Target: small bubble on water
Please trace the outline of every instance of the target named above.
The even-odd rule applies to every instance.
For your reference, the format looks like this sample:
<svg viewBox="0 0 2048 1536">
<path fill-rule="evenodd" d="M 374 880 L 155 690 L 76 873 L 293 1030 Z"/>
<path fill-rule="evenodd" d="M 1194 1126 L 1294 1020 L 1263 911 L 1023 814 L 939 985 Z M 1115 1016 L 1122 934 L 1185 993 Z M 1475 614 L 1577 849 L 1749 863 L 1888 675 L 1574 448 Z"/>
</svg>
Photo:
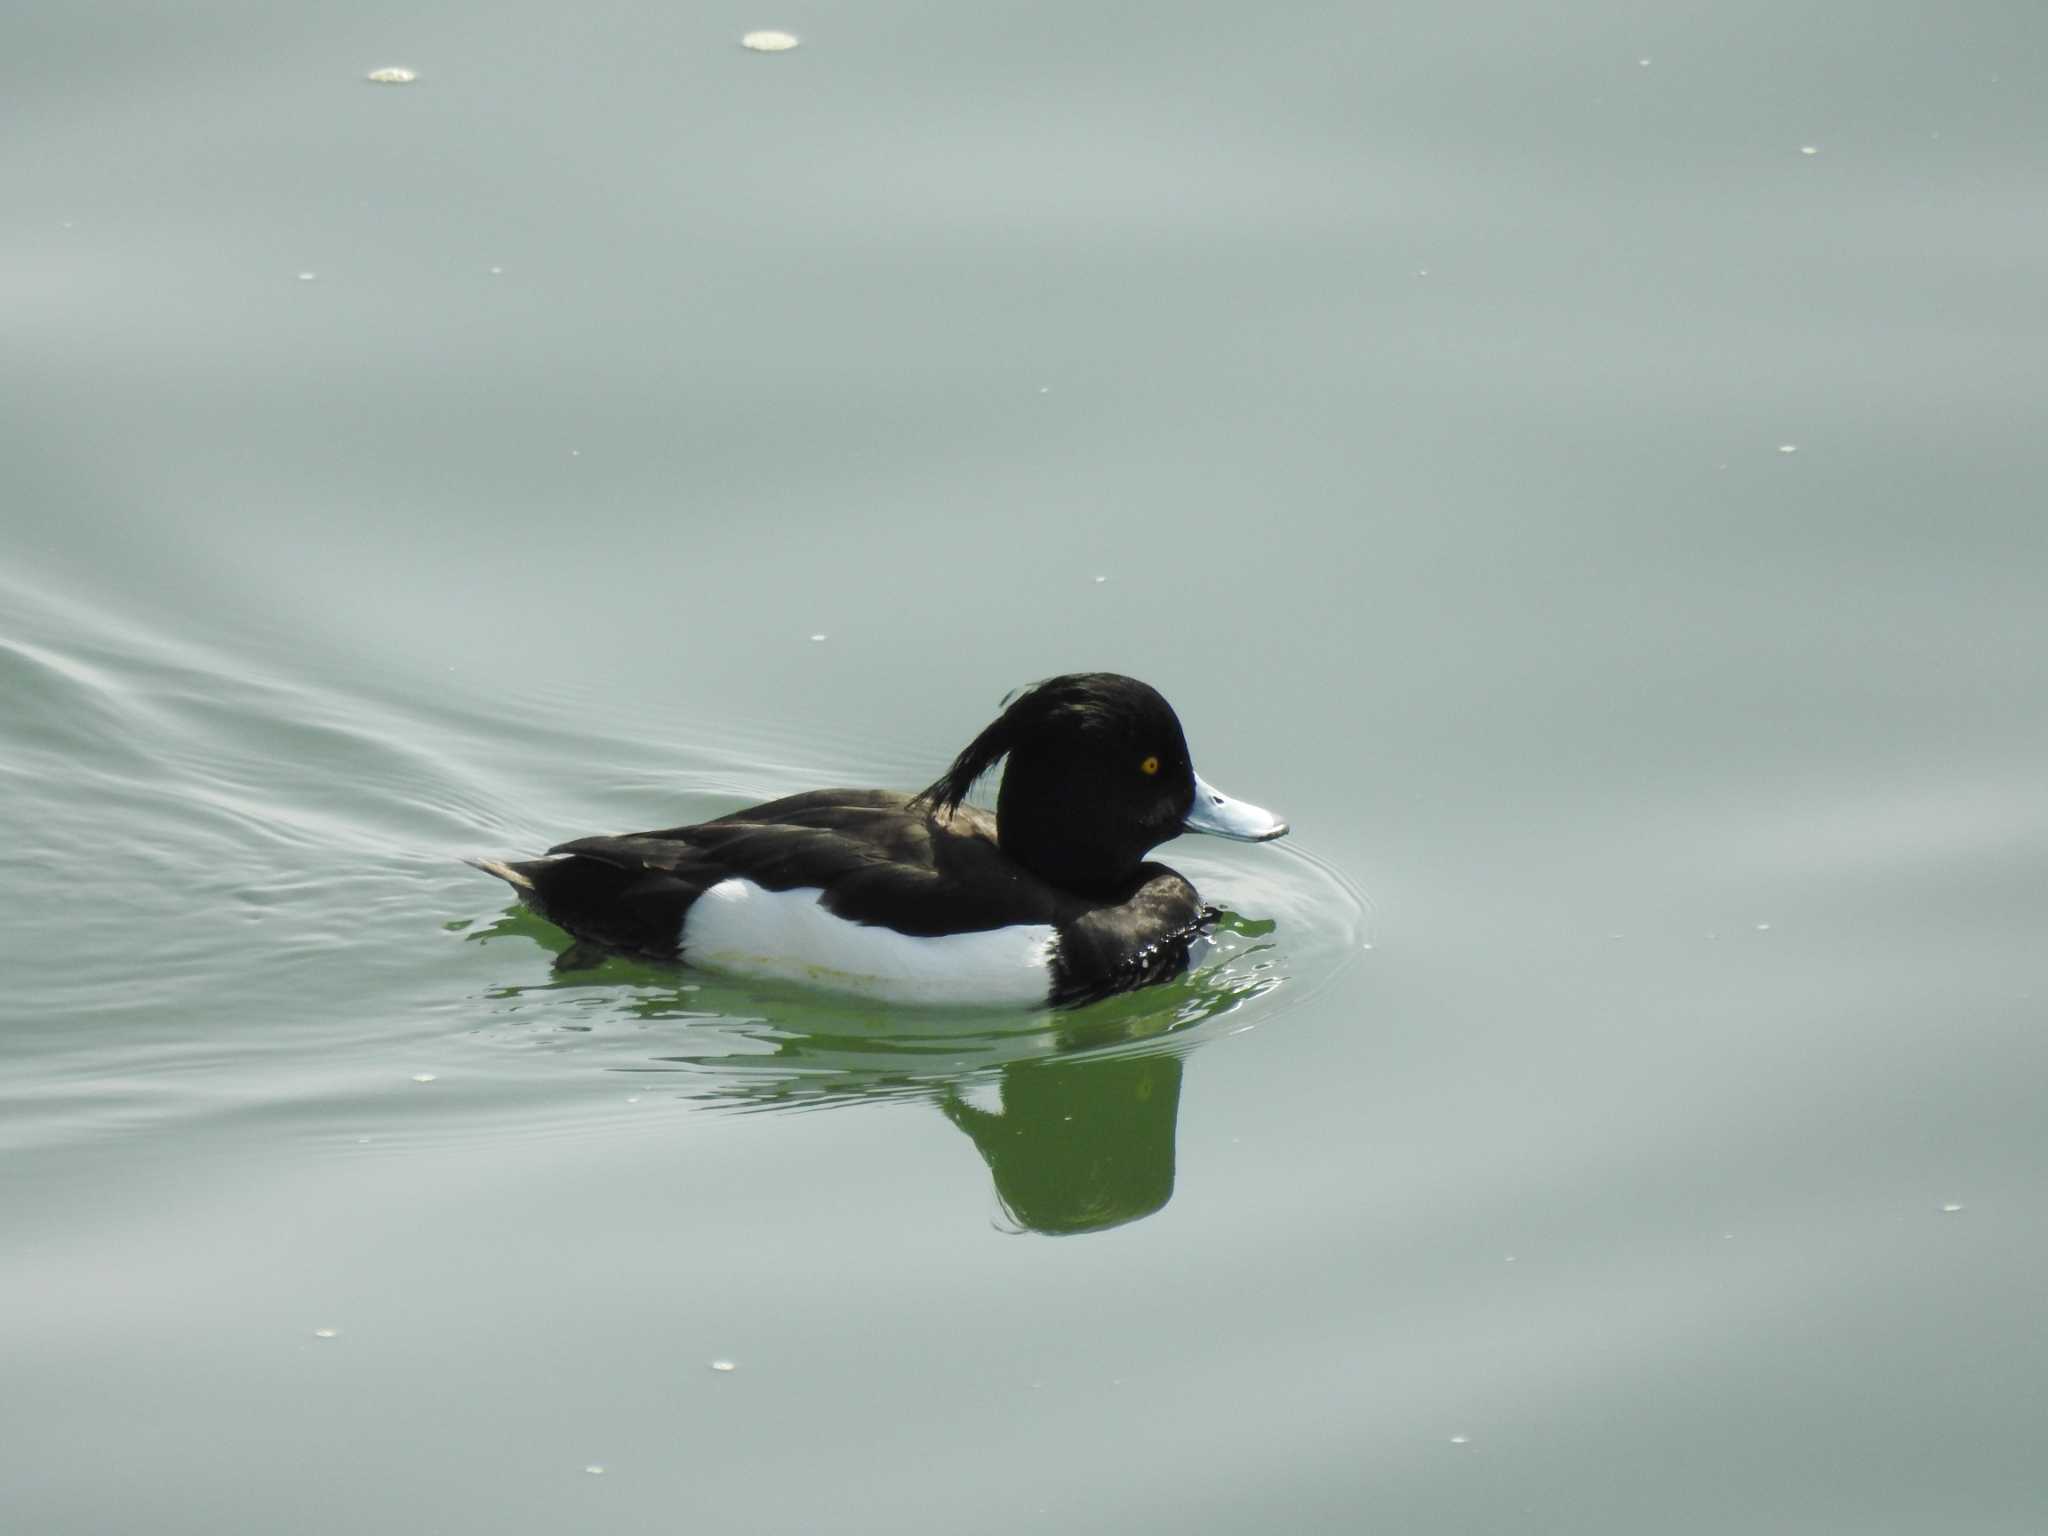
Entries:
<svg viewBox="0 0 2048 1536">
<path fill-rule="evenodd" d="M 811 634 L 809 638 L 812 643 L 820 643 L 825 641 L 829 638 L 827 634 L 821 632 Z"/>
<path fill-rule="evenodd" d="M 1093 584 L 1105 584 L 1108 579 L 1106 575 L 1099 574 L 1092 577 Z"/>
<path fill-rule="evenodd" d="M 736 1370 L 736 1362 L 726 1359 L 718 1359 L 709 1362 L 709 1368 L 715 1372 L 730 1373 Z"/>
<path fill-rule="evenodd" d="M 1940 1210 L 1945 1214 L 1956 1214 L 1964 1212 L 1966 1208 L 1963 1204 L 1954 1202 L 1942 1204 Z"/>
<path fill-rule="evenodd" d="M 321 1339 L 332 1339 L 338 1336 L 340 1330 L 330 1327 L 323 1327 L 313 1330 L 314 1336 Z"/>
<path fill-rule="evenodd" d="M 419 1083 L 430 1083 L 437 1080 L 437 1074 L 423 1072 L 413 1074 L 412 1081 Z"/>
<path fill-rule="evenodd" d="M 590 1475 L 597 1476 L 601 1476 L 605 1474 L 606 1470 L 605 1466 L 601 1464 L 590 1464 L 585 1466 L 583 1470 Z"/>
<path fill-rule="evenodd" d="M 1771 932 L 1772 926 L 1769 922 L 1755 924 L 1755 930 L 1758 932 Z"/>
<path fill-rule="evenodd" d="M 297 274 L 297 280 L 304 282 L 309 282 L 316 281 L 318 274 L 313 271 L 302 271 Z"/>
<path fill-rule="evenodd" d="M 1449 1437 L 1449 1443 L 1455 1446 L 1464 1446 L 1470 1444 L 1470 1436 L 1462 1434 L 1456 1434 Z"/>
<path fill-rule="evenodd" d="M 1818 146 L 1814 145 L 1802 145 L 1799 152 L 1804 156 L 1816 156 L 1820 151 Z"/>
<path fill-rule="evenodd" d="M 1798 445 L 1793 443 L 1785 443 L 1778 445 L 1777 451 L 1783 455 L 1787 455 L 1796 454 L 1799 450 Z"/>
<path fill-rule="evenodd" d="M 503 275 L 505 270 L 502 266 L 494 265 L 488 268 L 489 275 Z"/>
<path fill-rule="evenodd" d="M 741 40 L 742 46 L 752 51 L 768 53 L 777 53 L 792 50 L 799 46 L 799 38 L 785 31 L 775 30 L 757 30 L 745 34 Z"/>
<path fill-rule="evenodd" d="M 400 85 L 414 83 L 417 78 L 416 72 L 408 67 L 390 66 L 370 70 L 366 76 L 367 81 L 384 85 Z"/>
<path fill-rule="evenodd" d="M 1653 60 L 1649 57 L 1642 57 L 1637 60 L 1638 67 L 1646 68 L 1652 66 Z"/>
<path fill-rule="evenodd" d="M 626 1104 L 636 1104 L 640 1102 L 640 1096 L 636 1095 L 630 1095 L 625 1097 Z"/>
</svg>

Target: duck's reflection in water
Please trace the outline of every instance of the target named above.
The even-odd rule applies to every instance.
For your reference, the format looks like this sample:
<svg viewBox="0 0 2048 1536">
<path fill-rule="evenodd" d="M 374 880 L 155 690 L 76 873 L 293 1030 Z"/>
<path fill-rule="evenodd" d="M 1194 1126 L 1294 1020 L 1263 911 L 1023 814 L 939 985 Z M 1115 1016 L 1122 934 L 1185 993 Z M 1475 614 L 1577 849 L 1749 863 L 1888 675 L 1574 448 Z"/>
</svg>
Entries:
<svg viewBox="0 0 2048 1536">
<path fill-rule="evenodd" d="M 1017 1230 L 1063 1235 L 1104 1230 L 1147 1217 L 1166 1206 L 1174 1189 L 1177 1121 L 1184 1062 L 1175 1054 L 1016 1062 L 999 1070 L 1000 1110 L 979 1109 L 950 1084 L 941 1091 L 938 1104 L 948 1119 L 974 1142 L 992 1176 L 998 1202 Z"/>
<path fill-rule="evenodd" d="M 619 959 L 497 992 L 530 1022 L 587 1033 L 596 997 L 640 1021 L 687 1025 L 687 1048 L 618 1067 L 622 1071 L 683 1075 L 685 1097 L 722 1109 L 746 1112 L 803 1110 L 892 1100 L 934 1104 L 974 1145 L 989 1171 L 1008 1230 L 1062 1235 L 1102 1231 L 1152 1216 L 1169 1202 L 1175 1186 L 1177 1120 L 1187 1054 L 1218 1031 L 1216 1022 L 1280 980 L 1270 967 L 1272 923 L 1223 913 L 1189 975 L 1078 1009 L 1017 1014 L 903 1010 L 682 972 Z M 550 931 L 521 915 L 476 936 L 522 934 L 557 949 Z M 574 1023 L 552 1005 L 574 1003 Z"/>
</svg>

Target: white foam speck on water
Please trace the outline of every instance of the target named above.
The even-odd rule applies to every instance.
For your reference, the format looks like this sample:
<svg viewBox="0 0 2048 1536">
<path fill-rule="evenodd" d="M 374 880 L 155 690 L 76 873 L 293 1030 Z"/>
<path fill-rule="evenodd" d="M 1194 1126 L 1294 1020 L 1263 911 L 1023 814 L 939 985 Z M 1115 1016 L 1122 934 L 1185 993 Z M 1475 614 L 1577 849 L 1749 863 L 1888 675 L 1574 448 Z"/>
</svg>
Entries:
<svg viewBox="0 0 2048 1536">
<path fill-rule="evenodd" d="M 1638 67 L 1647 68 L 1652 65 L 1653 60 L 1648 57 L 1642 57 L 1637 60 Z"/>
<path fill-rule="evenodd" d="M 338 1336 L 340 1330 L 330 1327 L 324 1327 L 313 1330 L 315 1338 L 332 1339 Z"/>
<path fill-rule="evenodd" d="M 1966 1208 L 1963 1204 L 1952 1202 L 1943 1204 L 1940 1209 L 1945 1214 L 1958 1214 L 1964 1212 Z"/>
<path fill-rule="evenodd" d="M 1456 1446 L 1464 1446 L 1470 1444 L 1470 1436 L 1462 1434 L 1457 1434 L 1449 1437 L 1449 1444 Z"/>
<path fill-rule="evenodd" d="M 493 265 L 488 270 L 490 275 L 502 275 L 505 269 L 501 266 Z"/>
<path fill-rule="evenodd" d="M 1799 450 L 1798 445 L 1793 443 L 1785 443 L 1778 445 L 1777 451 L 1783 455 L 1789 455 L 1797 453 Z"/>
<path fill-rule="evenodd" d="M 590 1464 L 585 1466 L 583 1470 L 589 1475 L 600 1476 L 605 1474 L 606 1468 L 601 1464 Z"/>
<path fill-rule="evenodd" d="M 721 1359 L 710 1361 L 709 1366 L 712 1371 L 723 1373 L 729 1373 L 736 1370 L 736 1363 L 730 1360 Z"/>
<path fill-rule="evenodd" d="M 412 1081 L 419 1083 L 429 1083 L 437 1080 L 437 1075 L 433 1073 L 424 1073 L 419 1073 L 413 1074 Z"/>
<path fill-rule="evenodd" d="M 1108 579 L 1106 575 L 1097 574 L 1092 579 L 1093 584 L 1105 584 Z"/>
<path fill-rule="evenodd" d="M 1767 932 L 1771 931 L 1772 925 L 1767 923 L 1759 923 L 1755 925 L 1756 932 Z"/>
<path fill-rule="evenodd" d="M 304 282 L 311 282 L 317 280 L 317 273 L 313 271 L 302 271 L 297 274 L 297 280 Z"/>
<path fill-rule="evenodd" d="M 757 30 L 744 35 L 741 40 L 742 46 L 752 51 L 768 53 L 777 53 L 792 50 L 799 46 L 799 39 L 793 34 L 778 30 Z"/>
<path fill-rule="evenodd" d="M 413 83 L 417 78 L 416 72 L 409 68 L 397 66 L 376 68 L 368 72 L 366 79 L 371 82 L 386 85 L 400 85 Z"/>
<path fill-rule="evenodd" d="M 1818 146 L 1814 145 L 1801 145 L 1800 150 L 1801 156 L 1815 156 L 1820 152 Z"/>
<path fill-rule="evenodd" d="M 828 638 L 827 633 L 812 633 L 809 638 L 814 643 L 825 642 Z"/>
</svg>

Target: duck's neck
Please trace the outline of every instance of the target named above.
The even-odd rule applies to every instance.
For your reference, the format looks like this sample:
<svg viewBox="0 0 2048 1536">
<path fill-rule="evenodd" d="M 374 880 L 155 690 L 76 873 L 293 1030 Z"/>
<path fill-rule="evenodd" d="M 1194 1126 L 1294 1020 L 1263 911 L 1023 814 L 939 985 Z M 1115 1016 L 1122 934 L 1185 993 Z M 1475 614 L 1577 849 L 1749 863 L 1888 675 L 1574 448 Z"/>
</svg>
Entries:
<svg viewBox="0 0 2048 1536">
<path fill-rule="evenodd" d="M 997 811 L 999 845 L 1007 856 L 1052 886 L 1086 895 L 1108 895 L 1129 886 L 1147 849 L 1133 846 L 1130 831 L 1110 824 L 1097 807 L 1071 804 L 1039 794 L 1009 794 L 1013 778 L 1007 773 Z"/>
</svg>

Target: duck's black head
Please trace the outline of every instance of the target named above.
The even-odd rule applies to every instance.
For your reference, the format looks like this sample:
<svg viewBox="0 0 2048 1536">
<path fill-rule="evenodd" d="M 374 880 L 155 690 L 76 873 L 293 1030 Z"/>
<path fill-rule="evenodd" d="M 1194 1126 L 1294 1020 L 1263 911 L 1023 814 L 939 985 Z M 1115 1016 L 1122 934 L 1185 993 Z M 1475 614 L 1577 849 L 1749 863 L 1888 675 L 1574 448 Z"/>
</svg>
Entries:
<svg viewBox="0 0 2048 1536">
<path fill-rule="evenodd" d="M 1180 721 L 1160 693 L 1136 679 L 1112 673 L 1081 673 L 1052 678 L 1021 693 L 956 759 L 947 774 L 917 797 L 934 810 L 956 808 L 981 775 L 1008 756 L 996 811 L 1000 845 L 1009 856 L 1054 886 L 1086 893 L 1109 892 L 1127 883 L 1149 850 L 1184 831 L 1205 831 L 1259 842 L 1285 834 L 1286 825 L 1270 814 L 1219 795 L 1195 775 Z"/>
</svg>

